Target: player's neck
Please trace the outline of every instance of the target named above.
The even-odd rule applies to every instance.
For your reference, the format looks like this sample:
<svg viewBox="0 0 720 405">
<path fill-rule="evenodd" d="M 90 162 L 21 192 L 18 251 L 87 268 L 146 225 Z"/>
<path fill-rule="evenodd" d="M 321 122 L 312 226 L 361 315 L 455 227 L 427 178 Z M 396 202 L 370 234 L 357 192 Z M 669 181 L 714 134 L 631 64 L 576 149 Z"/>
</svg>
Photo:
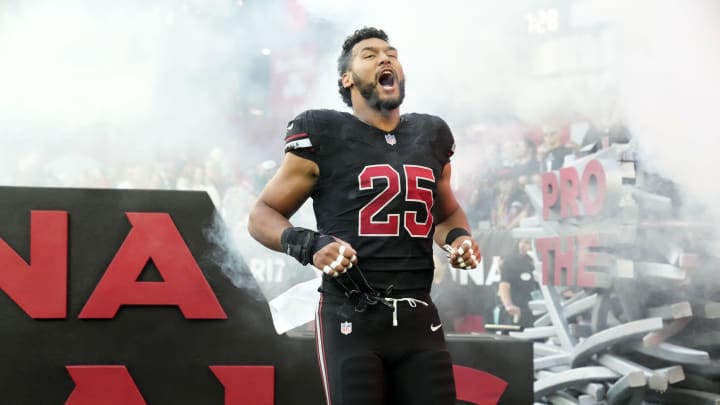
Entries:
<svg viewBox="0 0 720 405">
<path fill-rule="evenodd" d="M 359 119 L 369 125 L 388 132 L 394 130 L 398 125 L 400 121 L 400 112 L 398 108 L 388 111 L 378 111 L 364 104 L 360 105 L 356 105 L 353 109 L 353 114 Z"/>
</svg>

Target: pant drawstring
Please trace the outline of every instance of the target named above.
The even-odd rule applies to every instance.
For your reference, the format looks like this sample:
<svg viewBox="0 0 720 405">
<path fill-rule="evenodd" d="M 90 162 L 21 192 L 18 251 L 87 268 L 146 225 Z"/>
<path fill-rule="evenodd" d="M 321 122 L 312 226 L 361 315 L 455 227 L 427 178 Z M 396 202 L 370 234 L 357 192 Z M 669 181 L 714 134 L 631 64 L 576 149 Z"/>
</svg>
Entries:
<svg viewBox="0 0 720 405">
<path fill-rule="evenodd" d="M 415 308 L 419 302 L 425 306 L 428 306 L 428 303 L 418 299 L 412 298 L 392 298 L 386 297 L 385 300 L 392 303 L 393 307 L 393 326 L 398 326 L 397 313 L 397 302 L 402 301 L 407 302 L 410 307 Z"/>
</svg>

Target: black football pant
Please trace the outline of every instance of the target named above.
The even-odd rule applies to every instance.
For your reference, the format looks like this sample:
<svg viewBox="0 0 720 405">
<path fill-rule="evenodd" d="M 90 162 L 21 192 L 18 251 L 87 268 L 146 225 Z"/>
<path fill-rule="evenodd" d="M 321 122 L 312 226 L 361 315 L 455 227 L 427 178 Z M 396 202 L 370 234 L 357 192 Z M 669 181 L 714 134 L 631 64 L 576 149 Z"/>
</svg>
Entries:
<svg viewBox="0 0 720 405">
<path fill-rule="evenodd" d="M 379 303 L 369 306 L 359 313 L 345 296 L 323 293 L 320 300 L 315 323 L 317 353 L 327 405 L 450 405 L 455 403 L 455 388 L 451 359 L 447 349 L 437 310 L 427 293 L 411 295 L 396 292 L 392 295 L 396 301 L 388 301 L 389 306 Z"/>
</svg>

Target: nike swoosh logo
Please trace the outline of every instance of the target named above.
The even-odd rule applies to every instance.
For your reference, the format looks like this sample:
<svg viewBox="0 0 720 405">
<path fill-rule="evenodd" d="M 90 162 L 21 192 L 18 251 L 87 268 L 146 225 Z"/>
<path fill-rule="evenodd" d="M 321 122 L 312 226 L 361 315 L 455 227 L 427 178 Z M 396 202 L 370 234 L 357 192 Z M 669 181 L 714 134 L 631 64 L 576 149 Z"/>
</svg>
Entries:
<svg viewBox="0 0 720 405">
<path fill-rule="evenodd" d="M 442 326 L 442 323 L 441 323 L 437 325 L 435 325 L 431 324 L 430 327 L 431 331 L 434 332 L 438 331 Z"/>
<path fill-rule="evenodd" d="M 293 128 L 294 122 L 291 122 L 287 128 L 287 130 L 291 130 Z"/>
</svg>

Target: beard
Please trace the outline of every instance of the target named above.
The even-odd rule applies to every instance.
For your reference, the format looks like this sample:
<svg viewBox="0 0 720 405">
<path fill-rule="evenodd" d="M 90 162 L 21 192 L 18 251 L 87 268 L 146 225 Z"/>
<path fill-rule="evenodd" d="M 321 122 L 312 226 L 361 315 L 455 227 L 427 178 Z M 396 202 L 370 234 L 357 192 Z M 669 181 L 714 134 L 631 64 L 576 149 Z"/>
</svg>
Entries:
<svg viewBox="0 0 720 405">
<path fill-rule="evenodd" d="M 377 89 L 377 82 L 373 81 L 363 81 L 353 72 L 353 80 L 355 85 L 360 93 L 367 101 L 370 107 L 378 111 L 390 111 L 399 107 L 403 102 L 405 95 L 405 80 L 398 80 L 399 95 L 396 97 L 392 97 L 381 99 Z"/>
</svg>

